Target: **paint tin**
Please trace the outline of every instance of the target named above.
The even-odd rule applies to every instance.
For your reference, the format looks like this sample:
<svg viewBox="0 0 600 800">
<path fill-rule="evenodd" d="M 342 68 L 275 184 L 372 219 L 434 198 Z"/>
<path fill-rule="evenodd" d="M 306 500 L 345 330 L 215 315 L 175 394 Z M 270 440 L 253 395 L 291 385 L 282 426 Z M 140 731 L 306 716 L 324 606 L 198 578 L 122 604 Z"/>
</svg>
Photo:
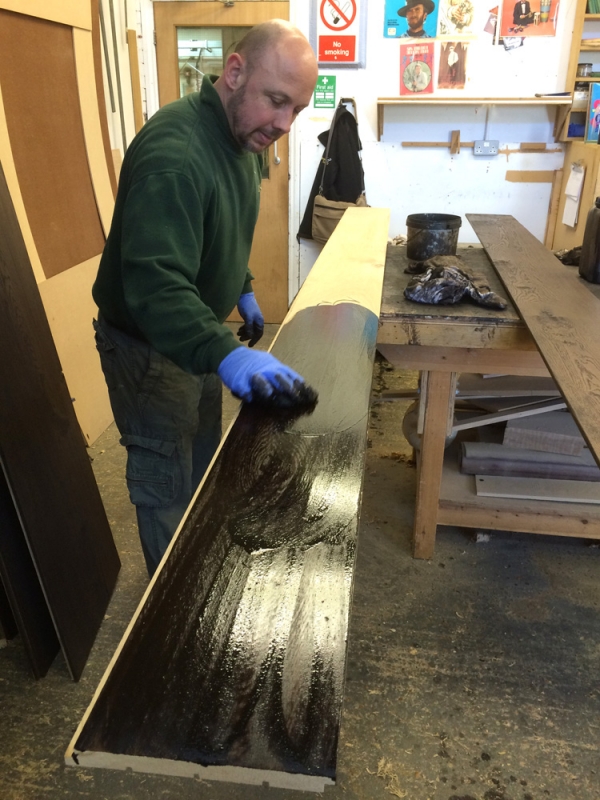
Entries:
<svg viewBox="0 0 600 800">
<path fill-rule="evenodd" d="M 436 255 L 456 255 L 459 230 L 461 223 L 461 217 L 456 215 L 428 213 L 408 215 L 406 222 L 407 228 L 407 258 L 411 261 L 424 261 Z"/>
</svg>

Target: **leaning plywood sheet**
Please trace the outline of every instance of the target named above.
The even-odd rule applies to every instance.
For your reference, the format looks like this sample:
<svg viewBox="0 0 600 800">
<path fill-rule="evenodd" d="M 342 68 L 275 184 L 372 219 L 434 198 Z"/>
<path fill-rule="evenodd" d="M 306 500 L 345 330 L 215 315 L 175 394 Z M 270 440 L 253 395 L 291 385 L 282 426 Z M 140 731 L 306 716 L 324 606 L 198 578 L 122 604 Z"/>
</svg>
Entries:
<svg viewBox="0 0 600 800">
<path fill-rule="evenodd" d="M 533 337 L 551 375 L 556 382 L 571 412 L 596 459 L 600 464 L 600 354 L 596 333 L 600 328 L 600 302 L 586 287 L 573 271 L 567 268 L 512 216 L 467 214 L 467 216 L 510 296 Z"/>
<path fill-rule="evenodd" d="M 278 334 L 271 352 L 300 372 L 319 392 L 319 403 L 312 414 L 275 413 L 245 404 L 219 450 L 114 657 L 68 749 L 67 763 L 151 772 L 319 791 L 335 779 L 337 742 L 343 690 L 347 629 L 366 440 L 368 409 L 388 228 L 388 212 L 380 208 L 349 210 L 319 258 Z"/>
</svg>

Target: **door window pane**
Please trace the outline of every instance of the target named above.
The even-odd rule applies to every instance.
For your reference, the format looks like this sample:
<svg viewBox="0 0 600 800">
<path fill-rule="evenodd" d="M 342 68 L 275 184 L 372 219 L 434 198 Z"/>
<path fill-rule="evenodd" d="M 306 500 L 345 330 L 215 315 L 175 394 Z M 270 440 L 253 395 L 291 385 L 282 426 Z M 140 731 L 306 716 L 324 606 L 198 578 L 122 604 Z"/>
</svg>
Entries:
<svg viewBox="0 0 600 800">
<path fill-rule="evenodd" d="M 181 97 L 199 90 L 204 74 L 221 75 L 226 58 L 232 53 L 243 36 L 250 30 L 250 26 L 242 27 L 177 27 L 177 36 L 178 60 Z"/>
</svg>

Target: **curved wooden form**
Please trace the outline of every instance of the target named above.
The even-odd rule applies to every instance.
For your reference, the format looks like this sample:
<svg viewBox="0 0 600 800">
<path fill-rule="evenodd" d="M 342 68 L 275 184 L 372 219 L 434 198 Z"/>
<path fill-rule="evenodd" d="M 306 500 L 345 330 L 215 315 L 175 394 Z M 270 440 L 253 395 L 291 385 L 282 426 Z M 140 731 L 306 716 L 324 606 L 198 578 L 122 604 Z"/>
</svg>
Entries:
<svg viewBox="0 0 600 800">
<path fill-rule="evenodd" d="M 40 0 L 0 0 L 0 160 L 40 292 L 80 425 L 89 444 L 113 421 L 107 392 L 96 351 L 91 321 L 96 312 L 90 291 L 110 223 L 116 191 L 103 93 L 98 10 L 98 0 L 60 0 L 50 3 Z M 45 82 L 30 84 L 30 67 L 39 57 L 44 52 Z"/>
<path fill-rule="evenodd" d="M 296 368 L 320 393 L 314 413 L 273 412 L 249 405 L 242 406 L 121 643 L 66 754 L 67 763 L 162 773 L 319 791 L 335 779 L 337 741 L 343 692 L 347 629 L 365 449 L 368 411 L 388 229 L 388 210 L 366 208 L 348 210 L 316 264 L 273 345 L 274 355 Z"/>
</svg>

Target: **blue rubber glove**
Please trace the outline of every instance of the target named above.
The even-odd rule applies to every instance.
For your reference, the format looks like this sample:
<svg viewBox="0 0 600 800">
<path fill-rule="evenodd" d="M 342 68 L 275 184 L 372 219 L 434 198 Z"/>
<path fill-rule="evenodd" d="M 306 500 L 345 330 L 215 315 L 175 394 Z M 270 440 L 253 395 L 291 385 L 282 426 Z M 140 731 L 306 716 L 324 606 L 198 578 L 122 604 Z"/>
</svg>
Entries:
<svg viewBox="0 0 600 800">
<path fill-rule="evenodd" d="M 245 347 L 238 347 L 223 359 L 218 368 L 218 374 L 225 385 L 238 397 L 246 401 L 266 401 L 279 394 L 294 397 L 300 387 L 304 386 L 304 380 L 300 375 L 268 353 L 263 351 L 251 351 Z"/>
<path fill-rule="evenodd" d="M 238 311 L 245 322 L 238 331 L 238 336 L 242 342 L 248 340 L 248 346 L 252 347 L 259 341 L 263 334 L 264 330 L 264 318 L 253 292 L 248 292 L 240 296 L 237 306 Z"/>
</svg>

